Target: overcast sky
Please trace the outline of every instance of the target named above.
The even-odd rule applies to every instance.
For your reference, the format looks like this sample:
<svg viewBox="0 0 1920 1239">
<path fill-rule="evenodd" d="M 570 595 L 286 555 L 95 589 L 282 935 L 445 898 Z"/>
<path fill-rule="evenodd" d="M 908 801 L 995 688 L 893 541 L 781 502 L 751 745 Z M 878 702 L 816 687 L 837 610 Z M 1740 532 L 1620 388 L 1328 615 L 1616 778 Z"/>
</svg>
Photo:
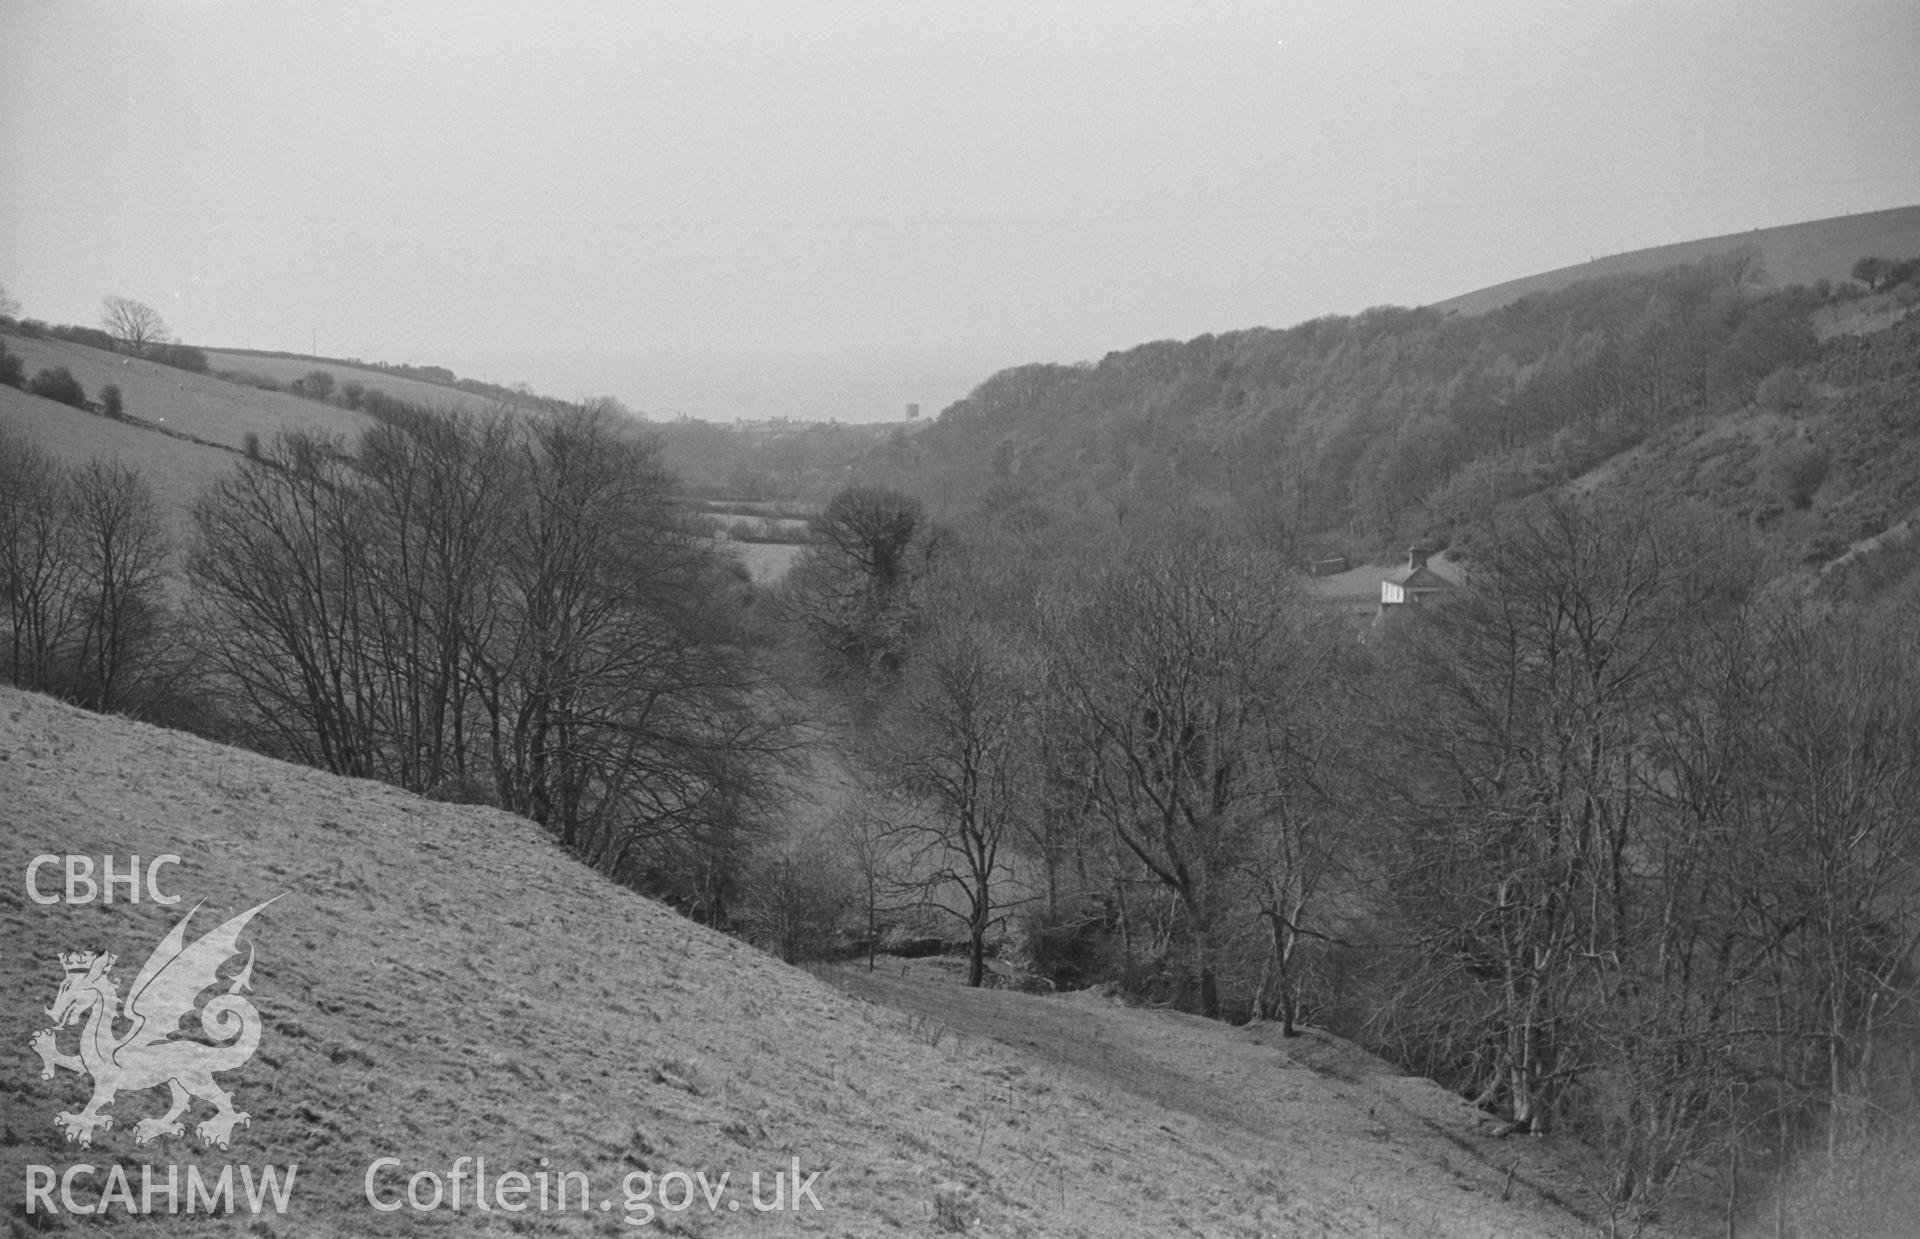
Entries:
<svg viewBox="0 0 1920 1239">
<path fill-rule="evenodd" d="M 897 418 L 911 401 L 933 414 L 1005 365 L 1087 359 L 1143 342 L 1440 299 L 1505 279 L 1648 245 L 1920 202 L 1920 2 L 1877 2 L 1205 3 L 854 3 L 479 3 L 0 0 L 0 282 L 39 319 L 93 324 L 109 292 L 151 303 L 187 342 L 433 364 L 567 398 L 612 394 L 653 416 Z"/>
</svg>

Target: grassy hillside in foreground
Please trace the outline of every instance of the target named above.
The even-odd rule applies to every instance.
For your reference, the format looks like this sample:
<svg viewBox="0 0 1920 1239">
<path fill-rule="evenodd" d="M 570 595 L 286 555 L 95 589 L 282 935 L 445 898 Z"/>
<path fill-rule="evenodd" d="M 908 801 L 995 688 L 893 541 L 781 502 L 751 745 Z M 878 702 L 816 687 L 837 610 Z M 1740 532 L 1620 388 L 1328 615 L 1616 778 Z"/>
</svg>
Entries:
<svg viewBox="0 0 1920 1239">
<path fill-rule="evenodd" d="M 1590 261 L 1498 284 L 1432 304 L 1431 309 L 1468 315 L 1483 314 L 1533 294 L 1555 291 L 1586 280 L 1615 275 L 1643 274 L 1694 262 L 1738 247 L 1754 246 L 1771 278 L 1779 284 L 1810 284 L 1821 279 L 1846 281 L 1854 263 L 1864 255 L 1903 259 L 1920 255 L 1920 205 L 1712 237 L 1597 258 Z"/>
<path fill-rule="evenodd" d="M 1557 1145 L 1491 1141 L 1472 1111 L 1428 1085 L 1392 1077 L 1349 1045 L 1319 1036 L 1288 1045 L 1174 1015 L 1107 1008 L 1086 999 L 1021 999 L 1078 1031 L 1085 1057 L 1022 1053 L 957 1020 L 954 1027 L 852 998 L 590 874 L 526 822 L 493 811 L 433 804 L 382 785 L 338 778 L 5 689 L 0 696 L 0 925 L 0 987 L 16 1055 L 0 1089 L 0 1178 L 20 1227 L 26 1166 L 87 1164 L 126 1167 L 138 1192 L 141 1166 L 299 1165 L 280 1235 L 402 1233 L 422 1224 L 413 1211 L 375 1212 L 364 1201 L 365 1171 L 379 1156 L 443 1176 L 459 1156 L 485 1156 L 489 1172 L 582 1171 L 609 1211 L 433 1214 L 460 1233 L 628 1233 L 619 1184 L 632 1171 L 733 1173 L 735 1199 L 749 1171 L 816 1170 L 821 1213 L 686 1212 L 671 1217 L 681 1235 L 760 1232 L 837 1234 L 1554 1236 L 1586 1231 L 1540 1193 L 1569 1179 Z M 55 954 L 88 946 L 116 952 L 122 991 L 179 914 L 204 900 L 194 932 L 285 891 L 247 932 L 264 1035 L 251 1062 L 220 1078 L 251 1118 L 226 1152 L 175 1138 L 136 1147 L 131 1124 L 165 1107 L 157 1090 L 122 1093 L 92 1151 L 63 1144 L 52 1120 L 87 1095 L 75 1074 L 42 1081 L 27 1043 L 63 976 Z M 26 899 L 24 869 L 40 853 L 184 858 L 159 880 L 181 905 L 39 906 Z M 1144 1075 L 1131 1067 L 1151 1041 L 1178 1043 Z M 1180 1102 L 1225 1094 L 1242 1099 L 1232 1115 Z M 183 1219 L 154 1218 L 155 1230 L 210 1229 Z M 240 1233 L 244 1213 L 216 1231 Z M 1518 1170 L 1502 1202 L 1507 1164 Z"/>
</svg>

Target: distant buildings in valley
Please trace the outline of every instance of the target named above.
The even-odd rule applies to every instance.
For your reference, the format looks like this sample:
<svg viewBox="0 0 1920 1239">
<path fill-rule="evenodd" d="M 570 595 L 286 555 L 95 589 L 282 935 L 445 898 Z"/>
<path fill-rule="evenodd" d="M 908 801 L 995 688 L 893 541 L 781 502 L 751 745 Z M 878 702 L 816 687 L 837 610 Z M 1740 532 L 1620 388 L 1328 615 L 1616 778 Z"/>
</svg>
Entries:
<svg viewBox="0 0 1920 1239">
<path fill-rule="evenodd" d="M 1391 606 L 1419 604 L 1433 596 L 1456 588 L 1455 583 L 1428 567 L 1429 550 L 1425 547 L 1417 545 L 1409 549 L 1407 565 L 1395 571 L 1382 580 L 1380 602 L 1382 611 Z"/>
<path fill-rule="evenodd" d="M 1462 565 L 1435 554 L 1427 546 L 1410 547 L 1405 564 L 1386 568 L 1376 563 L 1357 563 L 1339 555 L 1308 561 L 1307 593 L 1322 604 L 1339 611 L 1362 632 L 1383 624 L 1389 616 L 1461 587 Z M 1438 568 L 1429 563 L 1430 556 L 1438 561 Z"/>
</svg>

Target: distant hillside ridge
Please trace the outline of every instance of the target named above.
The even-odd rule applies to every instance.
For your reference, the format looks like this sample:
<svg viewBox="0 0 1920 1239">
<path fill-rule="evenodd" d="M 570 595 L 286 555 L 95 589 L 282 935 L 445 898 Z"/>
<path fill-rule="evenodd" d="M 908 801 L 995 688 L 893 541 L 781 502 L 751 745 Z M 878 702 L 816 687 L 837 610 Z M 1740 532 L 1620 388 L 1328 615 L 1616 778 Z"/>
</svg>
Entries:
<svg viewBox="0 0 1920 1239">
<path fill-rule="evenodd" d="M 1605 276 L 1648 273 L 1689 263 L 1744 246 L 1754 246 L 1771 280 L 1780 285 L 1811 284 L 1821 279 L 1846 280 L 1854 263 L 1863 255 L 1902 259 L 1920 254 L 1920 205 L 1727 234 L 1613 255 L 1504 282 L 1431 304 L 1432 309 L 1465 315 L 1481 315 L 1532 294 L 1559 290 L 1579 282 Z"/>
<path fill-rule="evenodd" d="M 1122 532 L 1169 522 L 1202 523 L 1288 551 L 1298 559 L 1399 557 L 1416 540 L 1444 549 L 1509 502 L 1575 485 L 1583 492 L 1623 486 L 1656 502 L 1685 498 L 1747 525 L 1786 560 L 1814 567 L 1884 533 L 1912 515 L 1916 495 L 1884 462 L 1910 461 L 1920 378 L 1911 359 L 1920 279 L 1871 292 L 1853 279 L 1788 285 L 1734 248 L 1657 271 L 1612 274 L 1529 295 L 1484 315 L 1386 306 L 1280 329 L 1256 328 L 1141 344 L 1087 363 L 1025 365 L 993 375 L 921 433 L 861 462 L 859 479 L 916 493 L 944 520 L 1041 510 L 1044 519 L 1088 520 Z M 1857 236 L 1833 240 L 1847 266 L 1892 247 Z"/>
</svg>

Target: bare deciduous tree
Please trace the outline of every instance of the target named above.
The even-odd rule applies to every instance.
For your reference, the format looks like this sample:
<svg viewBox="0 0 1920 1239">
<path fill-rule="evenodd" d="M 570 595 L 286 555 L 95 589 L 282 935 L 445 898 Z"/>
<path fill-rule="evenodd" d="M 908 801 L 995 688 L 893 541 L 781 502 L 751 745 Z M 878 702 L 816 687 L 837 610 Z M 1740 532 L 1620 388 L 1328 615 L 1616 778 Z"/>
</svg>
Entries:
<svg viewBox="0 0 1920 1239">
<path fill-rule="evenodd" d="M 873 971 L 882 929 L 881 916 L 900 910 L 892 900 L 897 891 L 895 876 L 898 867 L 894 853 L 897 839 L 888 826 L 887 796 L 864 791 L 843 808 L 836 823 L 840 853 L 851 872 L 854 895 L 863 924 L 863 937 L 868 970 Z"/>
<path fill-rule="evenodd" d="M 97 458 L 74 470 L 63 467 L 20 438 L 0 434 L 0 594 L 6 602 L 7 675 L 16 684 L 62 696 L 86 708 L 104 712 L 125 707 L 133 682 L 152 669 L 164 607 L 162 578 L 168 547 L 151 489 L 136 469 Z"/>
<path fill-rule="evenodd" d="M 102 302 L 101 326 L 127 351 L 138 357 L 145 357 L 156 348 L 171 342 L 171 333 L 161 316 L 144 303 L 118 295 L 108 295 Z"/>
<path fill-rule="evenodd" d="M 886 717 L 886 738 L 880 759 L 900 807 L 891 833 L 905 877 L 920 889 L 922 902 L 951 916 L 961 924 L 968 944 L 967 985 L 984 983 L 988 937 L 1004 916 L 1006 868 L 1018 824 L 1030 813 L 1035 799 L 1038 761 L 1031 734 L 1034 693 L 1042 675 L 1039 651 L 989 620 L 983 608 L 984 583 L 971 574 L 958 574 L 944 583 L 899 699 Z"/>
<path fill-rule="evenodd" d="M 0 428 L 0 573 L 0 589 L 7 606 L 8 676 L 13 683 L 38 691 L 57 692 L 62 682 L 65 649 L 74 620 L 81 569 L 74 554 L 70 505 L 65 501 L 66 473 L 60 464 L 24 438 Z"/>
<path fill-rule="evenodd" d="M 812 524 L 812 544 L 797 559 L 783 587 L 784 610 L 811 636 L 827 679 L 869 690 L 883 684 L 900 671 L 918 619 L 916 591 L 937 560 L 943 539 L 917 499 L 882 487 L 852 486 L 835 494 Z"/>
<path fill-rule="evenodd" d="M 302 431 L 283 433 L 202 494 L 193 511 L 198 542 L 189 559 L 198 633 L 241 708 L 259 730 L 275 738 L 279 753 L 342 774 L 372 778 L 389 774 L 379 731 L 383 701 L 376 646 L 367 638 L 364 598 L 372 508 L 365 501 L 343 440 Z"/>
<path fill-rule="evenodd" d="M 746 895 L 736 919 L 747 936 L 788 963 L 831 957 L 839 943 L 843 918 L 855 900 L 854 875 L 847 873 L 837 840 L 831 831 L 797 833 L 756 851 L 749 869 Z"/>
<path fill-rule="evenodd" d="M 82 567 L 73 695 L 79 704 L 102 713 L 120 707 L 129 684 L 159 633 L 163 610 L 163 571 L 169 548 L 151 489 L 138 471 L 124 464 L 95 459 L 74 473 L 69 483 L 70 527 L 77 559 Z"/>
<path fill-rule="evenodd" d="M 765 810 L 782 722 L 754 698 L 756 675 L 741 632 L 740 580 L 677 515 L 655 445 L 631 421 L 592 407 L 540 419 L 386 408 L 356 446 L 307 434 L 282 435 L 212 489 L 194 511 L 200 540 L 190 566 L 205 614 L 204 637 L 234 694 L 288 754 L 346 774 L 385 778 L 422 791 L 495 801 L 534 818 L 596 867 L 720 922 L 756 822 Z"/>
<path fill-rule="evenodd" d="M 1446 1068 L 1471 1075 L 1482 1102 L 1503 1105 L 1516 1125 L 1539 1132 L 1548 1125 L 1580 1059 L 1568 1033 L 1585 1003 L 1607 1001 L 1632 962 L 1640 893 L 1634 879 L 1655 774 L 1647 747 L 1686 626 L 1713 614 L 1736 563 L 1691 525 L 1626 511 L 1600 511 L 1568 501 L 1542 501 L 1499 526 L 1476 556 L 1474 586 L 1407 632 L 1376 705 L 1397 735 L 1402 858 L 1397 887 L 1426 952 L 1413 980 L 1429 1043 L 1470 1055 Z"/>
<path fill-rule="evenodd" d="M 1085 598 L 1071 600 L 1053 630 L 1064 688 L 1088 727 L 1093 749 L 1093 805 L 1120 844 L 1177 900 L 1194 962 L 1191 978 L 1201 1012 L 1220 1016 L 1219 954 L 1239 884 L 1280 801 L 1293 794 L 1298 773 L 1289 679 L 1300 670 L 1295 611 L 1287 575 L 1270 555 L 1243 548 L 1190 539 L 1137 552 L 1112 568 Z"/>
</svg>

